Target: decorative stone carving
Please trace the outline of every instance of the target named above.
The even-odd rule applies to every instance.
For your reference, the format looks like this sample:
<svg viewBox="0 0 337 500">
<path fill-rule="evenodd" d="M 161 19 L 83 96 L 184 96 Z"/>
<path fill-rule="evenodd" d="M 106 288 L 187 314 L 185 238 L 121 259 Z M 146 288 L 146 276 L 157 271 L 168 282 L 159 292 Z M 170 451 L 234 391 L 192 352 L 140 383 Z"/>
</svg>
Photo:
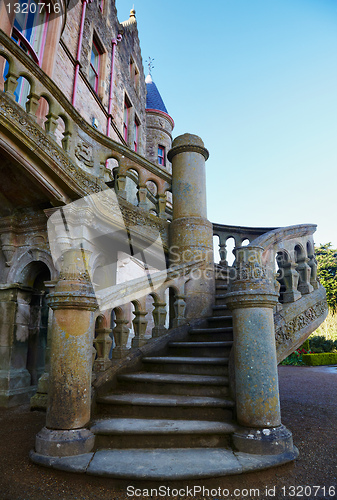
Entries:
<svg viewBox="0 0 337 500">
<path fill-rule="evenodd" d="M 94 166 L 92 146 L 84 141 L 79 141 L 75 150 L 75 156 L 88 167 L 92 167 Z"/>
<path fill-rule="evenodd" d="M 282 322 L 278 319 L 278 324 L 276 324 L 275 333 L 276 343 L 281 344 L 286 341 L 289 341 L 295 334 L 326 313 L 327 307 L 326 301 L 320 301 L 309 308 L 291 320 L 287 323 L 279 324 Z"/>
</svg>

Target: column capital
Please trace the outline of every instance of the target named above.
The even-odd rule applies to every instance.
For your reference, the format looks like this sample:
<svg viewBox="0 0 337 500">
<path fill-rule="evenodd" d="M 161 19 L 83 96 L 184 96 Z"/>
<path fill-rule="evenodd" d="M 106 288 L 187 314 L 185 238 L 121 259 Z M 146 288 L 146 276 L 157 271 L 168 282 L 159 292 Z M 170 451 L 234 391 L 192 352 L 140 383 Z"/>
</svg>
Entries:
<svg viewBox="0 0 337 500">
<path fill-rule="evenodd" d="M 204 144 L 201 138 L 197 136 L 192 134 L 187 133 L 177 137 L 172 143 L 172 147 L 167 156 L 169 161 L 172 162 L 173 157 L 180 153 L 189 152 L 196 152 L 204 156 L 205 160 L 209 159 L 209 154 L 208 150 L 204 146 Z"/>
</svg>

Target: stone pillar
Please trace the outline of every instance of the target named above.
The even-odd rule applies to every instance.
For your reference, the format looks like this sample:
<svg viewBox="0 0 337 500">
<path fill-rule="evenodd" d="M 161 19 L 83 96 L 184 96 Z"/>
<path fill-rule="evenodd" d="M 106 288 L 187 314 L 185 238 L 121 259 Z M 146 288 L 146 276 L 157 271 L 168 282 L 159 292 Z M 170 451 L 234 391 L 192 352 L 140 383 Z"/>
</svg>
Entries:
<svg viewBox="0 0 337 500">
<path fill-rule="evenodd" d="M 186 298 L 186 318 L 199 318 L 211 313 L 214 297 L 214 268 L 213 245 L 213 231 L 212 224 L 207 220 L 206 205 L 206 186 L 205 163 L 209 154 L 202 141 L 197 135 L 185 134 L 173 140 L 172 148 L 167 155 L 172 164 L 173 219 L 170 227 L 170 264 L 190 263 L 196 261 L 200 263 L 200 267 L 193 270 L 190 275 L 190 279 L 186 284 L 185 294 Z"/>
<path fill-rule="evenodd" d="M 226 303 L 232 311 L 233 319 L 236 406 L 238 423 L 243 427 L 233 435 L 233 443 L 239 451 L 256 454 L 278 454 L 286 452 L 293 452 L 292 435 L 281 423 L 274 324 L 273 309 L 278 299 L 274 276 L 268 276 L 268 271 L 262 265 L 262 256 L 263 248 L 255 246 L 235 248 L 235 275 L 226 298 Z"/>
<path fill-rule="evenodd" d="M 48 302 L 54 313 L 52 327 L 52 338 L 50 368 L 48 403 L 46 426 L 36 437 L 36 452 L 42 455 L 53 456 L 64 456 L 73 455 L 90 452 L 94 444 L 94 436 L 85 428 L 90 419 L 91 395 L 92 351 L 95 323 L 94 311 L 97 307 L 96 299 L 92 287 L 87 269 L 88 252 L 78 249 L 72 249 L 64 253 L 61 273 L 55 289 L 48 297 Z"/>
<path fill-rule="evenodd" d="M 27 403 L 37 388 L 31 385 L 31 376 L 27 368 L 27 359 L 29 332 L 30 304 L 32 289 L 18 284 L 2 284 L 0 287 L 0 407 L 8 407 L 17 405 Z"/>
</svg>

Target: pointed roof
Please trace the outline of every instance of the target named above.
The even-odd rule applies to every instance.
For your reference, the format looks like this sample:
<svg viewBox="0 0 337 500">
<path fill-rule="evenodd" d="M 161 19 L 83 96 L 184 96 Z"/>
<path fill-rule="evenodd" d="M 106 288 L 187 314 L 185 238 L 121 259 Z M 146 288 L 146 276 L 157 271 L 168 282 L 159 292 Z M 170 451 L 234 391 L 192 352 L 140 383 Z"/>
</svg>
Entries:
<svg viewBox="0 0 337 500">
<path fill-rule="evenodd" d="M 159 92 L 155 83 L 154 83 L 150 74 L 148 74 L 145 80 L 147 90 L 146 103 L 146 109 L 156 110 L 161 111 L 167 114 L 168 114 L 166 107 Z"/>
</svg>

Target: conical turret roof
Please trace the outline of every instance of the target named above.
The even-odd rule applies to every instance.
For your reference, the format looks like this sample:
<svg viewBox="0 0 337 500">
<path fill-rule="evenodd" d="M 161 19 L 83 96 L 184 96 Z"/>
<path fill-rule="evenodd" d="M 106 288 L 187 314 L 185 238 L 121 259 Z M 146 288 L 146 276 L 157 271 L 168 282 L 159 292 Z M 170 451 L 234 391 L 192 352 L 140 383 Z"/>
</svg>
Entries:
<svg viewBox="0 0 337 500">
<path fill-rule="evenodd" d="M 146 105 L 146 109 L 149 109 L 161 111 L 167 114 L 168 114 L 166 107 L 159 92 L 155 83 L 154 83 L 150 74 L 149 73 L 145 80 L 147 91 Z"/>
</svg>

